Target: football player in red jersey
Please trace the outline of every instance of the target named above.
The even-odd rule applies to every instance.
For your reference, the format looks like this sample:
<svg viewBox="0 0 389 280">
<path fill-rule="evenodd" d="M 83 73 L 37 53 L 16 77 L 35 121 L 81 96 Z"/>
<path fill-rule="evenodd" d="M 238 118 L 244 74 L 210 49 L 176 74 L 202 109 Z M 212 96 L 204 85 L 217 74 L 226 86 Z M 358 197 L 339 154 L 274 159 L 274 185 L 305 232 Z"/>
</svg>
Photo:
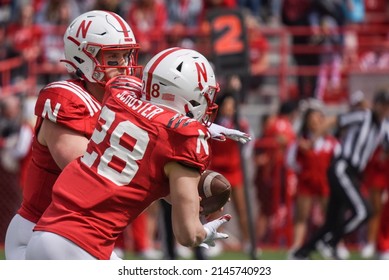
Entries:
<svg viewBox="0 0 389 280">
<path fill-rule="evenodd" d="M 213 70 L 206 58 L 196 51 L 172 47 L 155 55 L 145 67 L 143 75 L 144 98 L 140 99 L 132 92 L 121 87 L 129 78 L 115 78 L 108 83 L 101 113 L 94 132 L 83 156 L 67 165 L 54 185 L 52 202 L 36 225 L 26 253 L 26 259 L 109 259 L 118 234 L 155 200 L 169 196 L 172 207 L 173 229 L 177 241 L 185 246 L 213 246 L 216 239 L 227 238 L 226 234 L 217 232 L 218 227 L 229 220 L 230 216 L 226 215 L 203 225 L 199 218 L 199 200 L 197 187 L 201 172 L 205 170 L 209 163 L 210 151 L 207 140 L 211 137 L 208 129 L 217 108 L 214 101 L 218 88 Z"/>
<path fill-rule="evenodd" d="M 23 190 L 23 200 L 20 208 L 8 227 L 5 244 L 6 259 L 24 259 L 26 247 L 32 233 L 32 229 L 50 203 L 52 186 L 64 167 L 72 160 L 81 155 L 85 151 L 88 140 L 91 136 L 101 109 L 101 104 L 104 94 L 104 84 L 111 78 L 118 75 L 128 75 L 141 68 L 137 64 L 137 54 L 139 47 L 128 24 L 116 14 L 103 11 L 91 11 L 77 17 L 69 26 L 64 35 L 65 62 L 69 72 L 75 74 L 76 78 L 63 81 L 54 82 L 44 87 L 39 94 L 35 109 L 37 117 L 33 147 L 32 160 L 26 175 L 28 179 Z M 142 85 L 134 80 L 133 85 L 135 92 Z"/>
<path fill-rule="evenodd" d="M 51 201 L 52 186 L 64 167 L 72 160 L 82 155 L 91 136 L 101 109 L 101 104 L 104 94 L 104 88 L 106 81 L 115 76 L 133 74 L 142 68 L 137 65 L 137 55 L 139 47 L 128 24 L 120 17 L 114 13 L 103 11 L 91 11 L 77 17 L 68 27 L 64 36 L 65 62 L 69 72 L 77 78 L 52 83 L 43 88 L 40 93 L 36 104 L 35 113 L 38 117 L 35 128 L 32 160 L 26 175 L 28 180 L 23 190 L 23 203 L 8 227 L 5 244 L 5 251 L 6 259 L 24 259 L 26 247 L 32 233 L 33 228 Z M 238 131 L 228 130 L 221 127 L 212 126 L 211 134 L 214 138 L 223 140 L 227 136 L 243 142 L 250 140 L 249 136 Z M 141 82 L 134 79 L 126 81 L 126 89 L 141 93 Z"/>
</svg>

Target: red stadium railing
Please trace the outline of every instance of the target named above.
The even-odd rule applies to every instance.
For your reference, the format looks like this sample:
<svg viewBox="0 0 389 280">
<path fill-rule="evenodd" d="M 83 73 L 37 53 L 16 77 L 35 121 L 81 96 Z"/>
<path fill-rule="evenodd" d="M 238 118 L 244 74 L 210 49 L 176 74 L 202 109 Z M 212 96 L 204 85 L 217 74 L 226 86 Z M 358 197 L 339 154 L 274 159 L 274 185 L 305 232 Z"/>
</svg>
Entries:
<svg viewBox="0 0 389 280">
<path fill-rule="evenodd" d="M 328 51 L 327 46 L 301 44 L 303 45 L 292 45 L 291 40 L 292 36 L 304 35 L 305 36 L 312 35 L 312 29 L 305 27 L 281 27 L 277 28 L 261 27 L 260 32 L 271 44 L 267 50 L 268 54 L 274 58 L 272 62 L 262 74 L 264 76 L 271 76 L 277 78 L 278 91 L 280 99 L 286 99 L 294 95 L 295 81 L 296 76 L 317 76 L 320 72 L 320 65 L 296 65 L 293 61 L 293 56 L 296 54 L 306 55 L 311 54 L 321 54 Z M 0 62 L 0 71 L 2 87 L 2 95 L 9 94 L 23 90 L 27 90 L 29 94 L 36 94 L 34 84 L 40 76 L 45 75 L 66 73 L 64 67 L 59 66 L 58 62 L 48 61 L 45 58 L 29 63 L 29 69 L 28 76 L 24 77 L 23 82 L 12 82 L 11 72 L 21 66 L 24 62 L 22 58 L 14 58 Z M 367 51 L 384 52 L 389 50 L 389 41 L 387 38 L 388 25 L 377 24 L 373 25 L 348 26 L 334 31 L 341 35 L 353 32 L 357 39 L 357 47 L 355 55 L 359 58 Z M 154 40 L 151 38 L 154 46 L 151 55 L 165 48 L 181 43 L 184 38 L 195 38 L 192 43 L 194 48 L 208 56 L 211 51 L 211 42 L 209 36 L 209 31 L 202 29 L 187 29 L 180 32 L 166 32 L 163 41 L 159 38 Z M 345 100 L 348 94 L 347 79 L 350 74 L 366 71 L 356 63 L 347 64 L 343 63 L 341 68 L 342 87 L 338 89 L 341 93 L 332 92 L 327 92 L 328 96 L 324 96 L 325 101 L 330 101 L 341 102 Z M 60 37 L 63 33 L 63 28 L 53 28 L 45 30 L 45 37 Z M 331 47 L 331 51 L 338 50 L 343 57 L 349 55 L 349 51 L 344 44 L 335 44 Z M 54 45 L 49 47 L 54 49 L 57 48 L 57 52 L 63 52 L 63 46 L 55 39 Z M 388 67 L 379 69 L 368 69 L 369 73 L 373 73 L 378 71 L 378 73 L 389 71 L 389 64 Z M 49 48 L 45 45 L 45 49 Z"/>
</svg>

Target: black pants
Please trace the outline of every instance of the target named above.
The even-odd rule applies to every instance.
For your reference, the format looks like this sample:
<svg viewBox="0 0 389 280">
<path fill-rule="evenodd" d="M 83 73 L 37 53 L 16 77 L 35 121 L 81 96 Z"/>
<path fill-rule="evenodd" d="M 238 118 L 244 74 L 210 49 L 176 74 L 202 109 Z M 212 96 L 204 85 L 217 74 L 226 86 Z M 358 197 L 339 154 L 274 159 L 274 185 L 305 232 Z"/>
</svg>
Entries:
<svg viewBox="0 0 389 280">
<path fill-rule="evenodd" d="M 360 193 L 359 173 L 348 165 L 346 161 L 340 159 L 333 162 L 329 168 L 327 173 L 330 187 L 330 195 L 327 207 L 325 221 L 323 225 L 318 229 L 317 233 L 298 250 L 296 251 L 296 255 L 302 257 L 307 257 L 311 252 L 315 250 L 318 242 L 322 241 L 334 248 L 345 235 L 354 231 L 370 217 L 370 210 L 368 205 Z"/>
</svg>

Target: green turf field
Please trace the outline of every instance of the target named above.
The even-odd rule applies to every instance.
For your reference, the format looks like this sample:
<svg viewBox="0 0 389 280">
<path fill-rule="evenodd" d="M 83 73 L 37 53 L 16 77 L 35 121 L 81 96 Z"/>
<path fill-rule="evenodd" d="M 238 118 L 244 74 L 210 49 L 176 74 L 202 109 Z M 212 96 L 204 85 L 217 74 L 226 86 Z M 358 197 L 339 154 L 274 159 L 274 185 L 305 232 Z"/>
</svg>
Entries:
<svg viewBox="0 0 389 280">
<path fill-rule="evenodd" d="M 269 250 L 263 250 L 262 254 L 259 257 L 259 259 L 268 260 L 285 260 L 286 258 L 287 252 L 288 251 L 280 249 L 282 250 L 267 249 Z M 250 259 L 249 255 L 238 252 L 225 252 L 220 255 L 211 259 L 220 260 L 243 260 Z M 361 258 L 358 251 L 352 250 L 350 251 L 351 255 L 350 259 L 355 260 L 360 260 Z M 136 259 L 135 255 L 131 253 L 127 253 L 125 257 L 125 259 Z M 4 252 L 4 250 L 0 250 L 0 259 L 3 260 L 5 259 Z M 312 256 L 312 258 L 318 260 L 322 260 L 321 256 L 317 254 L 316 254 Z"/>
<path fill-rule="evenodd" d="M 279 250 L 270 249 L 266 250 L 263 250 L 261 254 L 258 258 L 258 259 L 269 260 L 285 260 L 287 255 L 287 250 L 283 250 L 281 249 Z M 221 260 L 247 260 L 251 259 L 249 255 L 239 252 L 225 252 L 220 255 L 216 257 L 210 259 Z M 358 260 L 362 259 L 360 256 L 358 251 L 356 251 L 350 250 L 350 259 L 353 260 Z M 313 254 L 311 259 L 318 260 L 323 260 L 323 258 L 318 254 Z M 127 253 L 126 255 L 126 259 L 135 259 L 135 257 L 132 253 Z"/>
</svg>

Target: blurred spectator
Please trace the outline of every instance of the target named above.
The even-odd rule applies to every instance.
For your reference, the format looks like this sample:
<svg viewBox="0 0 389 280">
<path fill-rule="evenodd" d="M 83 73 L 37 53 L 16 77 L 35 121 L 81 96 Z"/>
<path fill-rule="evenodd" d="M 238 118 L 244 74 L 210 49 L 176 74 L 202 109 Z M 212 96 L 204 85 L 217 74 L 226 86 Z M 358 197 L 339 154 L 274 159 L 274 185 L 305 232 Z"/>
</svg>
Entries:
<svg viewBox="0 0 389 280">
<path fill-rule="evenodd" d="M 18 76 L 24 77 L 28 77 L 29 66 L 28 64 L 32 62 L 37 60 L 40 55 L 42 50 L 40 44 L 42 33 L 40 26 L 35 23 L 35 14 L 33 6 L 28 2 L 23 5 L 18 6 L 13 22 L 9 24 L 6 34 L 7 38 L 9 38 L 13 48 L 16 52 L 20 54 L 25 61 L 24 66 L 19 69 Z M 13 80 L 17 79 L 14 76 Z"/>
<path fill-rule="evenodd" d="M 285 0 L 267 0 L 267 4 L 269 7 L 269 17 L 267 20 L 267 24 L 272 25 L 277 25 L 280 23 L 281 19 L 281 12 L 282 2 Z"/>
<path fill-rule="evenodd" d="M 362 48 L 359 60 L 359 68 L 363 71 L 385 70 L 389 69 L 389 52 L 388 48 L 389 44 L 389 33 L 384 34 L 378 32 L 371 35 L 369 37 L 365 36 L 360 38 L 361 41 L 369 43 L 368 48 Z"/>
<path fill-rule="evenodd" d="M 191 48 L 195 44 L 196 36 L 197 38 L 195 31 L 197 31 L 200 25 L 200 14 L 202 10 L 203 6 L 203 2 L 196 0 L 166 0 L 166 4 L 168 12 L 168 24 L 167 28 L 169 45 L 174 46 L 181 46 Z"/>
<path fill-rule="evenodd" d="M 316 99 L 323 100 L 326 93 L 330 93 L 338 90 L 341 85 L 341 75 L 342 59 L 341 55 L 342 51 L 342 41 L 338 25 L 333 17 L 325 15 L 319 18 L 320 23 L 318 27 L 318 30 L 313 39 L 315 44 L 321 47 L 320 55 L 319 70 L 314 96 Z"/>
<path fill-rule="evenodd" d="M 284 0 L 282 4 L 281 15 L 281 20 L 284 25 L 292 28 L 305 27 L 305 29 L 292 29 L 291 33 L 292 41 L 292 56 L 297 67 L 310 66 L 318 66 L 320 56 L 318 51 L 313 50 L 309 52 L 305 50 L 311 46 L 314 46 L 314 42 L 312 41 L 314 28 L 318 28 L 314 24 L 312 17 L 315 11 L 313 1 L 309 0 Z M 298 92 L 298 99 L 312 97 L 316 86 L 316 75 L 309 73 L 305 73 L 303 74 L 299 74 L 297 78 Z M 304 52 L 301 48 L 305 48 Z"/>
<path fill-rule="evenodd" d="M 222 8 L 220 7 L 229 8 L 233 8 L 237 7 L 237 0 L 203 0 L 204 2 L 204 10 L 208 10 L 214 8 Z"/>
<path fill-rule="evenodd" d="M 263 74 L 268 69 L 269 65 L 269 49 L 268 42 L 264 35 L 262 34 L 260 25 L 258 19 L 253 16 L 250 12 L 244 14 L 245 16 L 245 24 L 247 29 L 249 49 L 250 67 L 250 89 L 254 90 L 258 90 L 261 85 L 262 85 L 264 77 Z"/>
<path fill-rule="evenodd" d="M 240 233 L 241 249 L 249 253 L 249 244 L 248 215 L 247 216 L 244 188 L 244 177 L 241 160 L 246 160 L 251 153 L 251 144 L 246 144 L 242 149 L 239 143 L 230 139 L 225 139 L 227 140 L 222 142 L 211 139 L 210 145 L 212 153 L 211 162 L 209 168 L 224 175 L 229 181 L 232 187 L 231 200 L 237 215 Z M 227 89 L 216 101 L 219 106 L 218 114 L 215 120 L 215 123 L 228 128 L 238 129 L 251 135 L 248 121 L 238 116 L 237 108 L 238 102 L 236 94 L 239 90 L 238 88 L 231 89 Z M 239 86 L 237 82 L 234 86 Z M 236 80 L 236 77 L 231 78 Z"/>
<path fill-rule="evenodd" d="M 21 187 L 24 183 L 25 179 L 24 174 L 24 167 L 29 158 L 31 149 L 32 135 L 31 127 L 25 122 L 22 116 L 21 105 L 21 99 L 17 96 L 11 95 L 1 99 L 0 104 L 0 172 L 1 176 L 0 183 L 0 243 L 4 243 L 6 230 L 8 225 L 14 214 L 18 208 L 21 201 Z"/>
<path fill-rule="evenodd" d="M 115 0 L 95 0 L 95 2 L 93 6 L 92 7 L 93 10 L 101 10 L 110 11 L 115 13 L 123 17 L 127 16 L 126 15 L 126 7 L 125 9 L 123 2 L 125 1 Z M 130 1 L 128 2 L 132 2 L 134 1 Z"/>
<path fill-rule="evenodd" d="M 351 94 L 349 99 L 350 111 L 356 110 L 365 109 L 369 108 L 369 102 L 366 98 L 364 92 L 360 91 L 362 90 L 357 90 Z"/>
<path fill-rule="evenodd" d="M 64 65 L 59 61 L 64 58 L 63 35 L 67 26 L 80 12 L 75 0 L 66 1 L 54 0 L 48 0 L 42 7 L 38 14 L 36 16 L 36 20 L 42 30 L 43 35 L 41 41 L 41 45 L 42 53 L 40 59 L 41 66 L 40 64 L 39 70 L 42 74 L 43 81 L 39 81 L 43 84 L 46 84 L 56 80 L 61 79 L 66 72 Z"/>
<path fill-rule="evenodd" d="M 169 28 L 173 28 L 177 25 L 184 27 L 190 28 L 194 28 L 198 27 L 199 22 L 200 18 L 200 13 L 203 8 L 203 2 L 195 0 L 166 0 L 166 4 L 168 12 L 168 22 Z"/>
<path fill-rule="evenodd" d="M 254 182 L 256 189 L 256 195 L 259 207 L 256 222 L 256 237 L 258 244 L 262 244 L 267 239 L 266 236 L 269 230 L 271 218 L 277 213 L 273 197 L 274 189 L 274 180 L 273 176 L 274 166 L 274 160 L 273 155 L 276 148 L 276 144 L 273 138 L 264 136 L 264 132 L 267 128 L 269 121 L 272 116 L 268 115 L 264 115 L 261 120 L 262 133 L 256 138 L 254 146 L 254 157 L 255 173 Z"/>
<path fill-rule="evenodd" d="M 15 56 L 18 54 L 14 49 L 11 42 L 9 37 L 7 35 L 6 37 L 7 26 L 5 22 L 0 22 L 0 60 L 4 60 Z"/>
<path fill-rule="evenodd" d="M 287 216 L 291 214 L 291 199 L 295 192 L 295 175 L 290 168 L 287 168 L 285 161 L 285 155 L 288 148 L 296 138 L 296 134 L 293 126 L 298 114 L 298 104 L 293 101 L 286 101 L 281 104 L 277 114 L 268 118 L 265 123 L 261 139 L 255 142 L 256 154 L 255 162 L 257 167 L 256 172 L 257 197 L 259 201 L 260 209 L 264 211 L 259 213 L 257 228 L 258 227 L 257 238 L 261 243 L 267 234 L 271 235 L 272 242 L 278 242 L 280 229 L 284 227 L 288 231 L 290 221 L 284 221 L 291 218 Z"/>
<path fill-rule="evenodd" d="M 292 44 L 295 48 L 293 55 L 295 62 L 302 74 L 298 76 L 298 87 L 300 99 L 303 98 L 314 97 L 322 99 L 326 90 L 331 89 L 331 91 L 339 90 L 340 84 L 340 72 L 341 62 L 340 55 L 342 51 L 343 40 L 338 29 L 345 23 L 345 19 L 342 0 L 320 0 L 316 1 L 304 0 L 286 0 L 283 2 L 282 15 L 282 21 L 286 26 L 299 27 L 299 29 L 292 29 Z M 308 46 L 311 47 L 309 52 L 302 49 Z"/>
<path fill-rule="evenodd" d="M 15 4 L 16 1 L 4 0 L 0 0 L 0 14 L 1 22 L 9 22 L 11 18 L 11 17 Z"/>
<path fill-rule="evenodd" d="M 338 145 L 336 138 L 322 133 L 321 125 L 324 120 L 324 115 L 321 107 L 311 106 L 303 114 L 301 128 L 298 134 L 298 138 L 291 146 L 288 152 L 287 163 L 290 168 L 294 170 L 297 176 L 297 188 L 295 200 L 294 235 L 291 252 L 302 245 L 306 237 L 309 233 L 309 227 L 310 222 L 318 226 L 322 223 L 329 192 L 329 188 L 326 175 L 334 150 Z M 322 217 L 318 222 L 312 219 L 312 211 L 317 204 L 320 210 L 319 216 Z"/>
<path fill-rule="evenodd" d="M 74 0 L 60 1 L 62 0 L 47 0 L 43 2 L 42 7 L 37 11 L 36 16 L 36 22 L 41 25 L 49 24 L 54 25 L 58 25 L 67 24 L 76 17 L 80 15 L 80 11 L 76 1 Z"/>
<path fill-rule="evenodd" d="M 36 118 L 34 112 L 37 96 L 27 96 L 23 97 L 22 104 L 21 123 L 21 127 L 19 133 L 19 137 L 18 144 L 16 148 L 17 152 L 16 151 L 15 155 L 19 160 L 20 164 L 20 184 L 23 189 L 28 179 L 26 174 L 28 166 L 32 157 L 32 146 L 34 129 Z"/>
<path fill-rule="evenodd" d="M 370 204 L 372 213 L 367 225 L 367 233 L 366 244 L 361 249 L 361 257 L 368 259 L 374 257 L 376 252 L 376 245 L 380 220 L 381 216 L 385 192 L 389 186 L 389 176 L 387 176 L 386 171 L 389 165 L 389 153 L 382 147 L 377 148 L 377 149 L 368 163 L 364 173 L 363 186 L 365 186 L 368 192 L 368 200 Z"/>
<path fill-rule="evenodd" d="M 0 144 L 1 150 L 1 165 L 9 172 L 17 174 L 18 180 L 18 185 L 23 188 L 28 178 L 26 178 L 26 173 L 27 167 L 31 158 L 31 153 L 33 134 L 33 129 L 35 121 L 35 117 L 33 111 L 35 104 L 36 97 L 21 97 L 13 95 L 2 98 L 1 105 L 2 116 L 0 124 L 1 138 Z"/>
<path fill-rule="evenodd" d="M 261 12 L 261 9 L 263 5 L 262 0 L 237 0 L 237 6 L 242 9 L 248 9 L 253 16 L 258 20 L 259 20 Z"/>
<path fill-rule="evenodd" d="M 95 5 L 97 0 L 74 0 L 76 3 L 79 9 L 79 14 L 81 14 L 94 9 L 94 5 Z"/>
<path fill-rule="evenodd" d="M 200 18 L 201 22 L 205 21 L 207 17 L 207 13 L 214 9 L 234 8 L 237 8 L 237 5 L 236 0 L 203 0 L 203 7 Z"/>
<path fill-rule="evenodd" d="M 137 40 L 138 41 L 142 42 L 140 52 L 141 52 L 140 65 L 147 61 L 147 57 L 143 57 L 146 55 L 153 55 L 158 51 L 164 48 L 165 44 L 165 38 L 164 36 L 167 24 L 167 8 L 165 5 L 164 1 L 158 0 L 134 0 L 129 7 L 126 19 L 132 29 Z"/>
<path fill-rule="evenodd" d="M 15 57 L 19 55 L 19 53 L 15 51 L 13 47 L 10 39 L 6 34 L 6 23 L 4 22 L 0 22 L 0 61 L 2 61 Z M 20 74 L 18 69 L 14 70 L 11 70 L 10 78 L 12 83 L 12 77 L 16 77 Z M 5 86 L 7 82 L 3 83 L 3 74 L 4 73 L 0 72 L 0 87 Z M 1 88 L 0 89 L 0 95 L 2 91 Z"/>
<path fill-rule="evenodd" d="M 378 234 L 376 244 L 377 258 L 383 260 L 389 260 L 389 222 L 388 224 L 389 216 L 389 200 L 386 196 L 386 199 L 383 205 L 382 209 L 379 223 Z M 385 191 L 389 191 L 388 187 Z M 389 175 L 386 172 L 387 176 Z"/>
<path fill-rule="evenodd" d="M 343 8 L 346 20 L 348 24 L 352 24 L 363 23 L 365 20 L 365 1 L 363 0 L 344 0 L 343 3 Z"/>
<path fill-rule="evenodd" d="M 0 124 L 1 146 L 1 163 L 4 168 L 10 172 L 18 173 L 19 169 L 19 163 L 18 159 L 14 156 L 15 152 L 15 148 L 17 145 L 21 123 L 21 103 L 19 97 L 13 95 L 5 97 L 1 100 L 1 115 Z"/>
</svg>

